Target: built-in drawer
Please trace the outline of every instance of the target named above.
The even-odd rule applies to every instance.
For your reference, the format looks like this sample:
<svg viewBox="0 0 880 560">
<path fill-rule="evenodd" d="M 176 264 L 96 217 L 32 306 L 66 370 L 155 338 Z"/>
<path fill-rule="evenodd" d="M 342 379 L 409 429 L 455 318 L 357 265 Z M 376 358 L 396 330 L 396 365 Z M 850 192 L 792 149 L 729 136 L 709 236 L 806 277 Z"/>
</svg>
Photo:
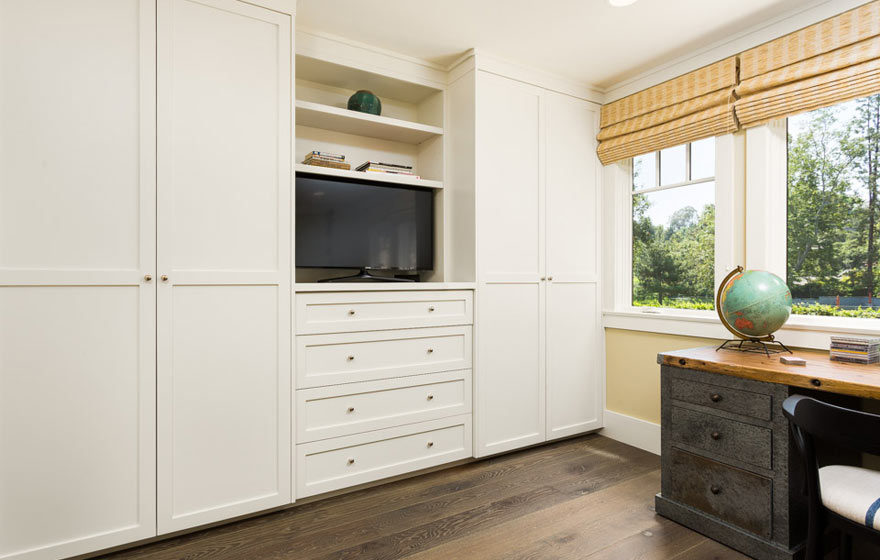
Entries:
<svg viewBox="0 0 880 560">
<path fill-rule="evenodd" d="M 664 437 L 670 437 L 673 444 L 680 443 L 763 468 L 772 470 L 772 430 L 738 421 L 719 417 L 715 415 L 672 406 L 671 411 L 671 422 Z"/>
<path fill-rule="evenodd" d="M 729 388 L 713 384 L 672 377 L 671 382 L 671 394 L 674 399 L 711 408 L 764 420 L 771 420 L 772 397 L 769 395 Z"/>
<path fill-rule="evenodd" d="M 298 390 L 296 394 L 297 408 L 297 441 L 302 443 L 457 415 L 471 413 L 471 370 L 462 370 L 368 382 L 347 384 Z"/>
<path fill-rule="evenodd" d="M 302 293 L 296 295 L 296 334 L 318 334 L 440 326 L 465 325 L 473 323 L 473 292 L 469 290 L 452 290 L 448 291 L 408 291 L 317 293 Z"/>
<path fill-rule="evenodd" d="M 472 326 L 460 326 L 322 335 L 296 336 L 296 363 L 298 388 L 305 388 L 463 369 L 470 369 L 472 364 Z"/>
<path fill-rule="evenodd" d="M 338 438 L 297 445 L 297 497 L 304 497 L 322 493 L 434 466 L 472 456 L 471 415 L 462 415 L 454 417 Z"/>
<path fill-rule="evenodd" d="M 690 506 L 768 540 L 772 533 L 772 480 L 768 478 L 672 447 L 668 462 L 663 468 L 668 468 L 669 488 L 663 488 L 663 496 Z"/>
</svg>

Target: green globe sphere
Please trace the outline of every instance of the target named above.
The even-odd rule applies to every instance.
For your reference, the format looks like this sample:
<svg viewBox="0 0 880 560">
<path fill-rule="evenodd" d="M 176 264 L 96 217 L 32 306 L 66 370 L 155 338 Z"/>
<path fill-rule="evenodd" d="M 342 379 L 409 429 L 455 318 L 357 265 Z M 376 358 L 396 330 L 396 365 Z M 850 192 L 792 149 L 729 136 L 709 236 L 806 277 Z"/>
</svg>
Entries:
<svg viewBox="0 0 880 560">
<path fill-rule="evenodd" d="M 779 329 L 789 318 L 792 306 L 791 292 L 783 280 L 776 275 L 766 271 L 756 270 L 749 270 L 733 276 L 721 289 L 719 311 L 735 333 L 745 338 L 758 338 L 769 335 Z"/>
</svg>

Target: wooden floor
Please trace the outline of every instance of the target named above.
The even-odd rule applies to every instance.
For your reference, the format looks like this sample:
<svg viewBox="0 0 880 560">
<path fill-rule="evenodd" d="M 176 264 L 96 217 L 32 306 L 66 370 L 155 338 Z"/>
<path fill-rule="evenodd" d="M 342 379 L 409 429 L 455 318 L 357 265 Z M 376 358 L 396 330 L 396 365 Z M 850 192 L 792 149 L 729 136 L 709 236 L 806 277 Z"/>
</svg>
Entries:
<svg viewBox="0 0 880 560">
<path fill-rule="evenodd" d="M 134 560 L 293 560 L 396 559 L 439 560 L 590 559 L 735 560 L 744 556 L 653 513 L 653 499 L 660 486 L 659 457 L 595 434 L 494 458 L 300 506 L 248 520 L 109 555 L 103 558 Z"/>
</svg>

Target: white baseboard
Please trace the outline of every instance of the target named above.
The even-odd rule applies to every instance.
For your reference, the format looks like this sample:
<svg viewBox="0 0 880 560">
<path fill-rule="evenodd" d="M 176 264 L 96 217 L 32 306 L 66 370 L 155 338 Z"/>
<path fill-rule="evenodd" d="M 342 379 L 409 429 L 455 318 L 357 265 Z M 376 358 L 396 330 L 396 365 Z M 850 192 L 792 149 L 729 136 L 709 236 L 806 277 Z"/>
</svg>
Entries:
<svg viewBox="0 0 880 560">
<path fill-rule="evenodd" d="M 606 409 L 604 413 L 604 421 L 605 427 L 598 433 L 602 435 L 658 455 L 661 453 L 661 434 L 660 425 L 630 416 L 611 411 Z"/>
</svg>

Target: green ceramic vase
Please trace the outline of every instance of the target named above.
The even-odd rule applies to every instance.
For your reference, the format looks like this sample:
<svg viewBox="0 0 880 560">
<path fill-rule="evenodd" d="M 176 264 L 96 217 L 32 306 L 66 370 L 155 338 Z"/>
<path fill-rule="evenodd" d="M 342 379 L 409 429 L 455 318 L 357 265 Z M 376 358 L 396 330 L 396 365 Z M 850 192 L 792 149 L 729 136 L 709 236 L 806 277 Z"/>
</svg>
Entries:
<svg viewBox="0 0 880 560">
<path fill-rule="evenodd" d="M 347 109 L 377 115 L 381 115 L 381 103 L 378 97 L 368 90 L 359 90 L 348 99 Z"/>
</svg>

